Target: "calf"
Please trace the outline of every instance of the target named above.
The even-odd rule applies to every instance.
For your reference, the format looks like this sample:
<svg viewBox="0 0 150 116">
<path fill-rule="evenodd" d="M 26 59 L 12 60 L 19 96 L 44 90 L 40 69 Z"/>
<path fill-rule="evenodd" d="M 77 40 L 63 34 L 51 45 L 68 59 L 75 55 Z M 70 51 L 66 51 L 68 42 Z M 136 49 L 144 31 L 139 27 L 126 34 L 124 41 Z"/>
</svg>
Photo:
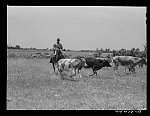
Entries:
<svg viewBox="0 0 150 116">
<path fill-rule="evenodd" d="M 85 68 L 92 68 L 93 74 L 87 76 L 91 76 L 96 75 L 97 77 L 97 72 L 96 71 L 101 69 L 103 67 L 111 67 L 111 66 L 108 60 L 103 60 L 99 58 L 87 57 L 85 59 L 87 66 L 82 66 Z"/>
<path fill-rule="evenodd" d="M 83 66 L 87 66 L 87 65 L 84 58 L 79 58 L 81 59 L 61 59 L 58 61 L 58 65 L 56 66 L 58 66 L 58 70 L 62 76 L 61 72 L 62 73 L 64 71 L 72 71 L 72 73 L 75 73 L 69 77 L 71 77 L 76 75 L 76 70 L 81 78 L 82 77 L 80 73 L 81 70 Z"/>
</svg>

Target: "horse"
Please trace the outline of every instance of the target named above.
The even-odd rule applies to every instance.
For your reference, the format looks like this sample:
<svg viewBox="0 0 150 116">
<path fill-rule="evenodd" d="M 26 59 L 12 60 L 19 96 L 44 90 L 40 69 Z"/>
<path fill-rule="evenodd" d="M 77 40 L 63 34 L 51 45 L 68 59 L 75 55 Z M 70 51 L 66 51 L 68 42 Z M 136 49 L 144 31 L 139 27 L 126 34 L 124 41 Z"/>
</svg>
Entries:
<svg viewBox="0 0 150 116">
<path fill-rule="evenodd" d="M 55 65 L 59 66 L 58 65 L 58 61 L 61 59 L 64 59 L 65 58 L 63 54 L 61 52 L 60 54 L 56 54 L 56 55 L 53 54 L 50 59 L 50 63 L 52 63 L 54 72 L 55 74 Z"/>
</svg>

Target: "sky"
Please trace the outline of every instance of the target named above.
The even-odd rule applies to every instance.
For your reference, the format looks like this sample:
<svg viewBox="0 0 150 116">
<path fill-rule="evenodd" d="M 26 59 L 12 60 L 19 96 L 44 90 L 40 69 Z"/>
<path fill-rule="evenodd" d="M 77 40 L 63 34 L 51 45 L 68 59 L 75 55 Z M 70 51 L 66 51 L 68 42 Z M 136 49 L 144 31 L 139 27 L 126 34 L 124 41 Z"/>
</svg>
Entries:
<svg viewBox="0 0 150 116">
<path fill-rule="evenodd" d="M 51 49 L 57 38 L 60 38 L 60 43 L 62 43 L 64 49 L 79 50 L 94 50 L 104 48 L 102 49 L 110 48 L 110 50 L 118 50 L 122 48 L 129 49 L 134 48 L 138 48 L 141 50 L 145 49 L 142 45 L 146 43 L 146 7 L 130 7 L 124 6 L 126 7 L 118 6 L 75 6 L 77 7 L 71 6 L 13 6 L 7 6 L 7 44 L 15 46 L 15 45 L 19 45 L 23 48 L 31 48 L 29 47 L 45 49 L 46 48 Z"/>
</svg>

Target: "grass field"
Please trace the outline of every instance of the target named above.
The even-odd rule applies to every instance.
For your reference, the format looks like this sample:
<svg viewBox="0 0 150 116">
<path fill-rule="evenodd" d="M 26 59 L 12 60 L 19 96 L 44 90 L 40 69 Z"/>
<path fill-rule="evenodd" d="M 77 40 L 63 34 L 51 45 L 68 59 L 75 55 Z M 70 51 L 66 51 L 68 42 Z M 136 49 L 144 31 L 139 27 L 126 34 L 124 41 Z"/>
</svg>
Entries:
<svg viewBox="0 0 150 116">
<path fill-rule="evenodd" d="M 7 57 L 10 58 L 33 58 L 31 56 L 36 54 L 37 52 L 41 52 L 42 54 L 47 53 L 51 55 L 52 53 L 53 55 L 53 51 L 45 50 L 22 50 L 12 49 L 8 49 L 7 52 Z M 84 52 L 70 51 L 63 51 L 63 55 L 64 54 L 69 57 L 71 58 L 72 57 L 83 56 L 85 56 L 90 55 L 88 54 L 92 52 Z"/>
<path fill-rule="evenodd" d="M 90 110 L 97 109 L 102 110 L 102 109 L 106 110 L 127 109 L 132 110 L 147 109 L 147 67 L 140 68 L 136 67 L 136 74 L 123 74 L 124 68 L 120 67 L 119 70 L 119 75 L 114 74 L 113 68 L 105 68 L 98 71 L 98 76 L 87 77 L 86 75 L 91 72 L 91 69 L 81 69 L 82 79 L 77 76 L 73 79 L 79 81 L 72 81 L 67 77 L 68 73 L 66 71 L 66 79 L 62 80 L 59 75 L 53 73 L 52 65 L 49 63 L 49 59 L 27 59 L 19 56 L 33 54 L 37 51 L 17 51 L 8 51 L 8 55 L 13 53 L 18 55 L 19 58 L 7 58 L 7 110 L 14 109 L 59 109 L 57 110 L 64 109 L 92 109 Z M 79 55 L 83 55 L 80 52 Z"/>
</svg>

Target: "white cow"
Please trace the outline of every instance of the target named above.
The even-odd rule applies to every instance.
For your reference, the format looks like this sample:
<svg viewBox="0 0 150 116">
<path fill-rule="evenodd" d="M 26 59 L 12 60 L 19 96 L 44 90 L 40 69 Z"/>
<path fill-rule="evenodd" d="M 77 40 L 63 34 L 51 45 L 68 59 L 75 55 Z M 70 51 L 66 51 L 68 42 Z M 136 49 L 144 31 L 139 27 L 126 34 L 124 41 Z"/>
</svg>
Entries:
<svg viewBox="0 0 150 116">
<path fill-rule="evenodd" d="M 81 59 L 61 59 L 59 60 L 57 65 L 58 69 L 58 70 L 62 76 L 61 72 L 62 73 L 64 71 L 70 71 L 74 74 L 69 77 L 71 77 L 76 75 L 76 70 L 81 78 L 82 77 L 80 73 L 81 70 L 83 66 L 87 66 L 86 62 L 84 58 L 79 58 Z"/>
<path fill-rule="evenodd" d="M 111 65 L 113 63 L 115 65 L 114 68 L 116 74 L 118 71 L 118 66 L 124 66 L 125 67 L 125 71 L 126 73 L 126 68 L 130 69 L 128 70 L 133 72 L 136 70 L 134 68 L 137 64 L 142 63 L 146 63 L 143 61 L 144 59 L 138 57 L 126 56 L 116 56 L 112 58 L 112 60 Z"/>
</svg>

